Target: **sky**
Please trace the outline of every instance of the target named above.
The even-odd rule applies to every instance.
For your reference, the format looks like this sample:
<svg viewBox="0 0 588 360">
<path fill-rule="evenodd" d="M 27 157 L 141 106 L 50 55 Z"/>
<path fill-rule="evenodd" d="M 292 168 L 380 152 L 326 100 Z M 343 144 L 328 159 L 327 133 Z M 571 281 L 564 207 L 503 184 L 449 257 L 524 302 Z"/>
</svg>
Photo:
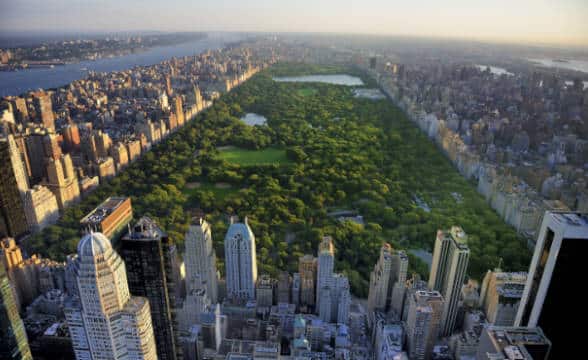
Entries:
<svg viewBox="0 0 588 360">
<path fill-rule="evenodd" d="M 337 32 L 371 34 L 445 37 L 495 41 L 588 46 L 588 0 L 344 0 L 109 0 L 0 0 L 0 31 L 21 31 L 25 30 L 63 32 L 99 32 L 149 30 L 176 31 L 245 31 L 268 32 Z"/>
</svg>

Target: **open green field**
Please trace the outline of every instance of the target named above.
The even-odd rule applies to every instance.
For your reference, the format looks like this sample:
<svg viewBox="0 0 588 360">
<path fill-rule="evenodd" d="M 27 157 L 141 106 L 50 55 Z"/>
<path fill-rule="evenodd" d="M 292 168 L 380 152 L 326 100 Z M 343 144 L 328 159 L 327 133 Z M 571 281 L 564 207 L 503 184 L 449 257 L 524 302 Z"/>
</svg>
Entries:
<svg viewBox="0 0 588 360">
<path fill-rule="evenodd" d="M 318 90 L 313 88 L 305 88 L 297 90 L 297 93 L 301 96 L 305 96 L 303 97 L 309 96 L 313 96 L 317 94 L 318 92 Z"/>
<path fill-rule="evenodd" d="M 291 162 L 286 155 L 286 151 L 283 149 L 272 147 L 259 150 L 251 150 L 234 147 L 226 147 L 219 150 L 221 158 L 231 163 L 240 165 L 241 166 L 247 166 L 272 165 L 270 164 L 281 165 L 286 164 Z"/>
</svg>

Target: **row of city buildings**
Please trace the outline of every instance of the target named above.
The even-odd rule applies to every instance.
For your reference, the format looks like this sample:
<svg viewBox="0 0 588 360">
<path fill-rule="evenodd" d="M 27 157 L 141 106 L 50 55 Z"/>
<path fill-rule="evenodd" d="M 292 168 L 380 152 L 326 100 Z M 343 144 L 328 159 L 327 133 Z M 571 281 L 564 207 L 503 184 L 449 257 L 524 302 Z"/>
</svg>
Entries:
<svg viewBox="0 0 588 360">
<path fill-rule="evenodd" d="M 124 71 L 108 73 L 89 73 L 87 77 L 55 90 L 30 92 L 21 96 L 9 96 L 0 100 L 0 212 L 0 235 L 20 238 L 56 222 L 63 210 L 78 201 L 102 182 L 107 181 L 155 145 L 183 126 L 223 93 L 242 83 L 273 61 L 270 51 L 254 44 L 245 44 L 182 58 L 175 58 L 152 66 L 138 67 Z"/>
<path fill-rule="evenodd" d="M 453 163 L 464 177 L 476 181 L 478 191 L 504 220 L 529 239 L 529 247 L 533 247 L 545 210 L 561 210 L 588 211 L 588 174 L 585 169 L 588 156 L 588 130 L 583 119 L 588 115 L 588 92 L 581 81 L 567 82 L 560 75 L 536 72 L 530 74 L 496 73 L 488 68 L 457 63 L 434 63 L 423 61 L 412 64 L 400 64 L 388 62 L 381 64 L 374 59 L 373 67 L 364 66 L 377 80 L 382 89 L 428 137 L 432 139 Z"/>
<path fill-rule="evenodd" d="M 574 308 L 565 305 L 573 295 L 567 290 L 569 276 L 574 269 L 573 258 L 581 255 L 588 243 L 588 218 L 584 213 L 548 212 L 544 217 L 529 273 L 519 272 L 488 271 L 480 286 L 467 278 L 469 255 L 466 233 L 459 227 L 437 231 L 429 280 L 425 282 L 417 275 L 408 276 L 408 258 L 405 252 L 384 244 L 370 277 L 368 300 L 352 299 L 347 276 L 335 273 L 335 241 L 327 235 L 320 241 L 316 257 L 308 254 L 299 259 L 298 273 L 280 271 L 274 279 L 268 274 L 258 274 L 255 237 L 246 217 L 243 222 L 232 216 L 224 240 L 224 277 L 220 276 L 210 222 L 196 217 L 185 234 L 185 250 L 182 255 L 166 232 L 147 216 L 134 222 L 129 198 L 109 198 L 80 222 L 80 230 L 85 233 L 78 245 L 77 254 L 69 255 L 65 264 L 33 256 L 25 260 L 15 240 L 7 238 L 2 241 L 2 261 L 3 332 L 9 340 L 0 352 L 14 354 L 13 358 L 42 358 L 113 359 L 266 359 L 293 358 L 316 359 L 534 359 L 560 358 L 572 341 L 562 330 L 561 316 L 574 316 Z"/>
<path fill-rule="evenodd" d="M 569 304 L 574 295 L 565 289 L 573 283 L 571 277 L 577 268 L 571 258 L 578 257 L 588 245 L 588 215 L 571 212 L 546 212 L 543 218 L 529 272 L 505 272 L 499 269 L 488 271 L 480 286 L 472 280 L 466 281 L 469 252 L 466 235 L 460 227 L 453 227 L 447 231 L 439 231 L 435 243 L 430 275 L 427 283 L 415 277 L 406 281 L 406 254 L 385 244 L 381 249 L 379 258 L 371 274 L 368 302 L 368 319 L 373 333 L 374 359 L 454 359 L 458 360 L 523 359 L 559 359 L 568 356 L 570 351 L 580 351 L 573 337 L 566 329 L 565 319 L 573 318 L 575 311 Z"/>
</svg>

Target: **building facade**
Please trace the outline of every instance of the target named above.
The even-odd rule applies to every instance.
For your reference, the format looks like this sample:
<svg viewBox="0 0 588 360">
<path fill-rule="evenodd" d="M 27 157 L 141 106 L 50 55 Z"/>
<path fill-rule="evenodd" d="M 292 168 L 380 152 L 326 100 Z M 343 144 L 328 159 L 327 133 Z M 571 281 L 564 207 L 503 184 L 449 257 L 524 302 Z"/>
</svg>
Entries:
<svg viewBox="0 0 588 360">
<path fill-rule="evenodd" d="M 174 333 L 174 326 L 172 316 L 172 305 L 169 292 L 176 289 L 169 289 L 166 273 L 165 255 L 166 248 L 162 242 L 167 235 L 149 218 L 143 217 L 138 221 L 130 232 L 121 238 L 121 256 L 125 262 L 129 289 L 132 295 L 145 297 L 149 300 L 153 328 L 155 335 L 158 359 L 176 359 L 176 345 Z"/>
<path fill-rule="evenodd" d="M 65 309 L 66 316 L 74 350 L 77 359 L 129 359 L 156 360 L 157 356 L 154 334 L 151 319 L 149 302 L 146 298 L 131 296 L 128 286 L 125 265 L 122 259 L 112 248 L 109 240 L 102 233 L 91 233 L 84 236 L 78 244 L 77 270 L 75 276 L 79 297 L 71 297 Z"/>
<path fill-rule="evenodd" d="M 216 264 L 216 255 L 213 246 L 211 228 L 210 224 L 206 220 L 199 218 L 191 224 L 185 236 L 185 249 L 184 258 L 186 278 L 186 287 L 188 291 L 202 287 L 206 288 L 210 301 L 215 304 L 218 300 L 218 278 Z"/>
<path fill-rule="evenodd" d="M 256 256 L 255 237 L 245 217 L 244 223 L 238 223 L 235 218 L 231 218 L 231 223 L 224 240 L 225 254 L 226 279 L 227 295 L 229 299 L 238 300 L 255 300 L 255 286 L 257 279 L 257 267 Z"/>
<path fill-rule="evenodd" d="M 580 320 L 577 309 L 573 306 L 576 295 L 572 290 L 578 280 L 578 269 L 583 262 L 584 256 L 588 250 L 588 214 L 565 212 L 546 212 L 544 216 L 531 263 L 525 287 L 515 321 L 515 326 L 540 327 L 548 338 L 553 342 L 551 357 L 555 359 L 565 357 L 566 351 L 576 346 L 575 337 L 568 335 L 566 319 Z"/>
<path fill-rule="evenodd" d="M 14 156 L 14 149 L 10 142 L 10 138 L 6 139 L 0 139 L 0 158 L 7 160 L 0 162 L 0 236 L 8 236 L 18 238 L 27 232 L 28 227 L 24 211 L 22 200 L 22 196 L 26 190 L 23 179 L 19 180 L 19 175 L 22 169 L 22 162 L 14 162 L 11 160 Z"/>
<path fill-rule="evenodd" d="M 4 266 L 0 263 L 0 355 L 0 359 L 15 360 L 32 360 L 32 356 L 23 322 L 19 315 L 18 308 L 14 294 Z"/>
<path fill-rule="evenodd" d="M 46 186 L 38 185 L 26 191 L 24 198 L 24 209 L 26 218 L 31 231 L 38 231 L 51 224 L 55 223 L 59 218 L 59 210 L 56 197 Z"/>
<path fill-rule="evenodd" d="M 461 290 L 464 283 L 469 259 L 469 249 L 467 246 L 467 235 L 460 227 L 454 226 L 448 231 L 438 231 L 434 249 L 431 271 L 428 284 L 429 288 L 440 292 L 444 299 L 444 308 L 441 325 L 440 336 L 450 336 L 455 327 Z"/>
</svg>

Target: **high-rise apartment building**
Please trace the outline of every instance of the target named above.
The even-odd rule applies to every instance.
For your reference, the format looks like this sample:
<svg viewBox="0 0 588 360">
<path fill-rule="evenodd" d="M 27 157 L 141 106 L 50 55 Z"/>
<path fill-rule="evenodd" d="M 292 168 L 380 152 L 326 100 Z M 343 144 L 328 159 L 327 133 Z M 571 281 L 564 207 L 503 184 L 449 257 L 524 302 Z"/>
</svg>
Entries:
<svg viewBox="0 0 588 360">
<path fill-rule="evenodd" d="M 17 144 L 13 135 L 8 135 L 6 139 L 7 139 L 8 149 L 9 158 L 12 168 L 13 176 L 15 177 L 18 188 L 22 197 L 29 188 L 28 174 L 26 170 L 20 150 Z M 1 157 L 4 159 L 9 159 L 4 157 Z"/>
<path fill-rule="evenodd" d="M 408 344 L 408 352 L 412 360 L 413 359 L 419 360 L 430 359 L 434 345 L 438 337 L 441 323 L 444 301 L 442 295 L 437 291 L 418 290 L 410 293 L 407 300 L 408 315 L 406 321 L 406 328 Z"/>
<path fill-rule="evenodd" d="M 346 276 L 333 273 L 334 267 L 334 246 L 331 236 L 325 236 L 319 245 L 317 267 L 317 296 L 316 309 L 320 319 L 326 322 L 336 322 L 344 324 L 348 322 L 350 299 L 350 293 L 349 282 Z"/>
<path fill-rule="evenodd" d="M 288 272 L 284 271 L 281 271 L 278 276 L 277 291 L 277 303 L 291 303 L 291 278 Z"/>
<path fill-rule="evenodd" d="M 202 287 L 206 288 L 206 292 L 212 303 L 218 302 L 218 278 L 216 264 L 216 255 L 213 246 L 211 228 L 210 224 L 202 218 L 198 218 L 190 226 L 185 236 L 185 251 L 184 258 L 186 287 L 188 291 Z"/>
<path fill-rule="evenodd" d="M 404 251 L 395 250 L 388 244 L 384 244 L 380 251 L 380 256 L 370 276 L 370 286 L 368 296 L 368 308 L 370 319 L 373 315 L 373 311 L 387 312 L 393 310 L 395 315 L 400 318 L 402 312 L 406 287 L 406 277 L 408 266 L 408 257 Z"/>
<path fill-rule="evenodd" d="M 173 99 L 172 106 L 173 104 L 173 111 L 176 116 L 177 123 L 178 127 L 184 126 L 183 125 L 185 121 L 185 116 L 183 108 L 183 101 L 181 95 L 175 95 Z"/>
<path fill-rule="evenodd" d="M 300 292 L 300 307 L 314 307 L 316 303 L 315 295 L 316 289 L 315 291 L 316 275 L 317 263 L 316 259 L 311 255 L 307 254 L 299 259 Z"/>
<path fill-rule="evenodd" d="M 334 247 L 332 239 L 330 236 L 324 236 L 320 244 L 319 243 L 317 266 L 316 295 L 316 303 L 320 304 L 321 300 L 322 288 L 331 286 L 334 268 Z"/>
<path fill-rule="evenodd" d="M 273 298 L 274 282 L 269 275 L 265 274 L 258 277 L 256 287 L 256 304 L 258 308 L 264 308 L 269 309 L 273 304 Z"/>
<path fill-rule="evenodd" d="M 508 273 L 497 270 L 487 272 L 483 280 L 480 295 L 480 299 L 479 304 L 485 312 L 488 322 L 497 326 L 513 326 L 527 278 L 527 273 L 521 272 Z"/>
<path fill-rule="evenodd" d="M 144 216 L 135 225 L 130 232 L 121 238 L 121 255 L 126 265 L 129 291 L 135 296 L 142 296 L 148 299 L 150 305 L 151 317 L 156 343 L 158 359 L 176 359 L 176 346 L 172 313 L 172 306 L 169 293 L 176 290 L 169 288 L 166 273 L 166 267 L 167 247 L 163 243 L 168 236 L 150 219 Z"/>
<path fill-rule="evenodd" d="M 455 327 L 461 291 L 464 283 L 470 254 L 467 244 L 467 236 L 461 227 L 454 226 L 448 231 L 438 230 L 436 238 L 430 275 L 428 285 L 430 289 L 439 291 L 444 299 L 444 308 L 440 331 L 440 336 L 450 336 Z"/>
<path fill-rule="evenodd" d="M 44 152 L 46 156 L 55 160 L 59 159 L 62 154 L 61 146 L 59 144 L 57 135 L 51 132 L 44 134 L 43 140 Z"/>
<path fill-rule="evenodd" d="M 60 210 L 64 209 L 71 204 L 80 200 L 80 191 L 77 176 L 74 170 L 73 163 L 70 154 L 66 154 L 57 159 L 49 159 L 47 167 L 48 181 L 45 185 L 55 194 Z"/>
<path fill-rule="evenodd" d="M 11 102 L 15 116 L 15 120 L 19 123 L 26 125 L 30 120 L 27 106 L 25 98 L 19 97 L 11 97 Z"/>
<path fill-rule="evenodd" d="M 68 152 L 75 151 L 80 151 L 80 138 L 78 126 L 74 123 L 70 123 L 70 124 L 63 128 L 63 134 L 64 142 L 63 140 L 65 150 Z"/>
<path fill-rule="evenodd" d="M 370 284 L 368 296 L 368 312 L 371 313 L 374 311 L 386 311 L 388 295 L 391 277 L 392 257 L 392 247 L 386 243 L 380 248 L 380 256 L 370 275 Z"/>
<path fill-rule="evenodd" d="M 121 170 L 128 165 L 129 161 L 128 153 L 127 150 L 126 146 L 122 143 L 116 143 L 111 149 L 112 156 L 116 165 L 116 171 L 120 171 Z"/>
<path fill-rule="evenodd" d="M 38 231 L 51 224 L 57 222 L 59 215 L 59 210 L 57 200 L 55 196 L 47 187 L 41 185 L 37 185 L 26 191 L 24 198 L 24 210 L 30 231 Z"/>
<path fill-rule="evenodd" d="M 50 129 L 55 129 L 55 120 L 53 111 L 51 98 L 50 94 L 41 91 L 33 94 L 33 102 L 37 116 L 38 120 L 45 128 Z"/>
<path fill-rule="evenodd" d="M 79 297 L 71 297 L 65 309 L 66 317 L 75 354 L 77 359 L 153 360 L 158 359 L 148 300 L 142 297 L 131 296 L 128 286 L 125 264 L 122 259 L 112 248 L 109 240 L 102 233 L 91 233 L 84 236 L 78 244 L 75 271 L 75 276 Z"/>
<path fill-rule="evenodd" d="M 202 95 L 200 90 L 198 86 L 196 85 L 194 85 L 194 99 L 197 110 L 197 111 L 201 111 L 204 107 L 204 105 Z"/>
<path fill-rule="evenodd" d="M 565 358 L 569 350 L 577 346 L 577 337 L 569 334 L 569 321 L 581 323 L 586 317 L 574 305 L 578 298 L 578 293 L 572 290 L 577 286 L 577 281 L 583 281 L 581 270 L 585 255 L 588 251 L 588 214 L 568 212 L 546 212 L 544 216 L 529 270 L 527 280 L 515 322 L 515 326 L 540 327 L 553 344 L 550 357 L 554 359 Z"/>
<path fill-rule="evenodd" d="M 296 307 L 297 308 L 299 307 L 301 296 L 300 298 L 301 288 L 301 282 L 300 273 L 294 273 L 292 276 L 291 296 L 292 302 Z M 311 294 L 315 293 L 311 290 Z"/>
<path fill-rule="evenodd" d="M 204 287 L 200 289 L 195 289 L 189 290 L 182 304 L 182 308 L 178 317 L 178 323 L 179 329 L 182 334 L 186 334 L 193 326 L 201 323 L 201 315 L 211 312 L 212 305 Z"/>
<path fill-rule="evenodd" d="M 256 254 L 255 237 L 249 225 L 246 216 L 243 223 L 236 222 L 236 218 L 232 216 L 230 225 L 224 240 L 225 254 L 226 279 L 227 295 L 229 299 L 240 300 L 255 300 L 255 286 L 257 279 L 257 269 Z"/>
<path fill-rule="evenodd" d="M 109 157 L 99 158 L 96 162 L 97 172 L 101 182 L 105 182 L 106 180 L 111 178 L 116 175 L 116 168 L 114 160 L 112 157 L 108 156 Z"/>
<path fill-rule="evenodd" d="M 129 161 L 132 162 L 139 158 L 141 154 L 141 144 L 140 140 L 129 140 L 126 144 Z"/>
<path fill-rule="evenodd" d="M 0 359 L 15 360 L 32 360 L 32 356 L 23 322 L 19 315 L 18 308 L 14 294 L 4 266 L 0 263 Z"/>
<path fill-rule="evenodd" d="M 0 162 L 0 237 L 4 236 L 19 237 L 26 233 L 28 228 L 23 206 L 22 198 L 27 188 L 23 188 L 23 179 L 19 180 L 19 173 L 24 177 L 24 172 L 21 161 L 19 166 L 12 161 L 13 155 L 13 148 L 11 144 L 10 138 L 6 139 L 0 139 L 0 158 L 7 160 Z"/>
</svg>

